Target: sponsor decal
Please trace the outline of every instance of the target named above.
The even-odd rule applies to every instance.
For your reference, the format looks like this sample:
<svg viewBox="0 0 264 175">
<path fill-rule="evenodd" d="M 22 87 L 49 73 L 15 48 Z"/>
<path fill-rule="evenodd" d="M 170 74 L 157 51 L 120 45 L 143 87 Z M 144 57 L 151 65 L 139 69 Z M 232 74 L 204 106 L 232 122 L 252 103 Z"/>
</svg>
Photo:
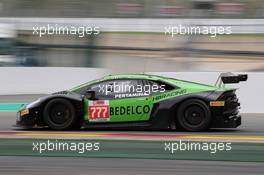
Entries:
<svg viewBox="0 0 264 175">
<path fill-rule="evenodd" d="M 162 99 L 171 97 L 181 95 L 186 93 L 188 91 L 186 89 L 183 89 L 175 91 L 168 93 L 162 94 L 152 98 L 157 101 L 157 100 L 161 100 Z"/>
<path fill-rule="evenodd" d="M 139 105 L 137 106 L 124 106 L 110 107 L 110 113 L 111 117 L 113 115 L 117 116 L 120 115 L 137 115 L 148 114 L 150 111 L 150 106 L 146 105 L 143 106 Z"/>
<path fill-rule="evenodd" d="M 225 101 L 211 101 L 210 104 L 210 106 L 224 106 L 225 105 Z"/>
<path fill-rule="evenodd" d="M 138 97 L 150 95 L 146 93 L 132 93 L 128 94 L 130 93 L 126 93 L 124 94 L 115 94 L 115 98 L 123 98 L 134 97 Z"/>
<path fill-rule="evenodd" d="M 22 109 L 24 110 L 20 111 L 20 115 L 23 116 L 27 114 L 29 114 L 29 109 Z"/>
<path fill-rule="evenodd" d="M 98 100 L 94 101 L 89 101 L 88 111 L 88 115 L 89 121 L 93 122 L 100 121 L 108 121 L 110 120 L 109 105 L 109 101 L 107 100 Z"/>
</svg>

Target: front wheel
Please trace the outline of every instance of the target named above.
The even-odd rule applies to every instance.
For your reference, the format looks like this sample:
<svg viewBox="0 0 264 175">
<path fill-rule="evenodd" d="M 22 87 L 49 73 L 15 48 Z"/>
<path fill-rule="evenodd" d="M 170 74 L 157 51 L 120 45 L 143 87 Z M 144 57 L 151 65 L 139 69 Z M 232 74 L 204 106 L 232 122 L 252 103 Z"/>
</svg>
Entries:
<svg viewBox="0 0 264 175">
<path fill-rule="evenodd" d="M 188 131 L 201 131 L 206 130 L 210 127 L 211 119 L 211 112 L 207 104 L 204 102 L 198 99 L 191 99 L 183 102 L 179 107 L 177 113 L 176 120 L 176 124 L 177 128 Z"/>
<path fill-rule="evenodd" d="M 77 118 L 74 107 L 72 104 L 72 103 L 65 99 L 57 98 L 58 99 L 54 99 L 48 102 L 45 107 L 43 112 L 44 118 L 45 123 L 51 128 L 55 130 L 66 130 L 73 129 L 78 121 Z"/>
</svg>

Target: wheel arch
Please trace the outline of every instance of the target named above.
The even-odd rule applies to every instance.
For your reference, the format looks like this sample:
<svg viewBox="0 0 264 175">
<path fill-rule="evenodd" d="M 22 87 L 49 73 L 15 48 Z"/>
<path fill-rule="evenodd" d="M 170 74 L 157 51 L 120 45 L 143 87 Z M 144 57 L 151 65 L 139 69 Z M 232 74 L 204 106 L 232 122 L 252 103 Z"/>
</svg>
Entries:
<svg viewBox="0 0 264 175">
<path fill-rule="evenodd" d="M 200 100 L 204 102 L 208 107 L 210 111 L 212 119 L 211 122 L 210 126 L 211 125 L 214 117 L 212 114 L 213 114 L 213 112 L 210 106 L 209 105 L 210 99 L 205 97 L 194 95 L 192 96 L 185 97 L 180 100 L 177 101 L 171 106 L 170 111 L 170 125 L 171 125 L 175 126 L 176 124 L 175 120 L 180 106 L 186 101 L 189 100 Z"/>
<path fill-rule="evenodd" d="M 52 101 L 50 100 L 58 99 L 62 99 L 67 100 L 74 106 L 76 114 L 79 117 L 82 117 L 84 113 L 83 108 L 83 99 L 74 98 L 70 96 L 61 95 L 57 95 L 55 96 L 49 96 L 43 99 L 41 100 L 43 100 L 40 105 L 39 108 L 40 111 L 39 111 L 41 115 L 42 122 L 44 122 L 43 117 L 43 115 L 44 109 L 48 102 Z M 81 119 L 83 118 L 79 118 Z"/>
<path fill-rule="evenodd" d="M 186 101 L 189 100 L 196 100 L 194 99 L 199 100 L 200 100 L 204 102 L 208 105 L 210 101 L 211 100 L 206 98 L 194 96 L 192 97 L 188 97 L 184 98 L 179 101 L 176 102 L 176 104 L 175 102 L 171 108 L 172 111 L 176 112 L 181 104 Z M 210 108 L 209 105 L 208 107 Z"/>
</svg>

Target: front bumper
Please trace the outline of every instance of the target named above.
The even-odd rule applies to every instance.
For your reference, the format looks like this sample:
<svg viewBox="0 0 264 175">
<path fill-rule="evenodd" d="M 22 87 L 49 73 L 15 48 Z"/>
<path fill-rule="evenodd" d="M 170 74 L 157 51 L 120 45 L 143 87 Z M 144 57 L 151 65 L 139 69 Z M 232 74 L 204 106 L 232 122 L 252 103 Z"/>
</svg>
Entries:
<svg viewBox="0 0 264 175">
<path fill-rule="evenodd" d="M 21 109 L 23 110 L 18 111 L 16 117 L 16 126 L 34 126 L 36 122 L 35 119 L 35 117 L 32 117 L 29 113 L 27 114 L 21 115 L 22 111 L 26 109 Z"/>
<path fill-rule="evenodd" d="M 17 112 L 16 117 L 16 124 L 15 126 L 17 127 L 30 128 L 40 125 L 40 123 L 41 123 L 39 119 L 41 118 L 37 115 L 39 114 L 37 110 L 24 108 L 22 109 L 21 110 Z M 25 112 L 26 111 L 28 112 Z"/>
</svg>

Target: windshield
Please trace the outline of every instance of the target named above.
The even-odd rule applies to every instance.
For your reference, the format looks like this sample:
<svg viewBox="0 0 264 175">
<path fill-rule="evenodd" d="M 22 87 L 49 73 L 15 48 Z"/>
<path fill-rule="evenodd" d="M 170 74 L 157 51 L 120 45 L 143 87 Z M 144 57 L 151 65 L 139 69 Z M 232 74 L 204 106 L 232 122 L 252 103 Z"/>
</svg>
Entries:
<svg viewBox="0 0 264 175">
<path fill-rule="evenodd" d="M 82 84 L 77 86 L 70 89 L 69 90 L 69 91 L 74 92 L 80 94 L 84 94 L 89 86 L 95 83 L 100 81 L 100 79 L 95 79 L 97 80 L 93 80 Z"/>
</svg>

